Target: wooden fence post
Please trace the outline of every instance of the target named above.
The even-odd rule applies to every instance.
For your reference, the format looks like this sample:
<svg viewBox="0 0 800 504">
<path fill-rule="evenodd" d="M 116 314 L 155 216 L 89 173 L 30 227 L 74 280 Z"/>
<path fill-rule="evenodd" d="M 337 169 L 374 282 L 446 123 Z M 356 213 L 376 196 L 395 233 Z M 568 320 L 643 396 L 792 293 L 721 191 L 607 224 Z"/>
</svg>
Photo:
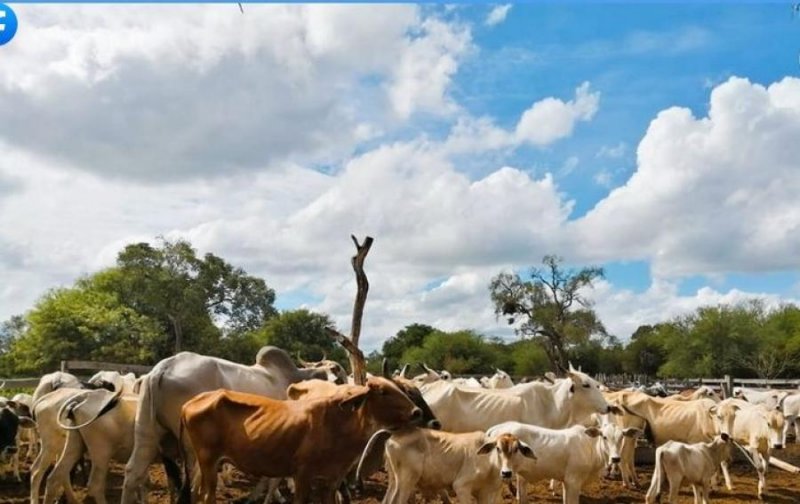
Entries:
<svg viewBox="0 0 800 504">
<path fill-rule="evenodd" d="M 60 371 L 62 372 L 66 372 L 68 371 L 67 362 L 68 361 L 62 360 L 60 363 Z"/>
<path fill-rule="evenodd" d="M 730 375 L 724 375 L 723 392 L 725 399 L 729 398 L 733 396 L 733 377 Z"/>
</svg>

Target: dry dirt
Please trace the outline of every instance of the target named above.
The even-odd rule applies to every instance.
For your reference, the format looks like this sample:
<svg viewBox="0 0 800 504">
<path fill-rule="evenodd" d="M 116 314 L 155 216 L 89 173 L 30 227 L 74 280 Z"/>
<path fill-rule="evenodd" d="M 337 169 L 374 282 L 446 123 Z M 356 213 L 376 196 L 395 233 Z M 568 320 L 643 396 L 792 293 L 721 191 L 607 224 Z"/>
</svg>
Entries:
<svg viewBox="0 0 800 504">
<path fill-rule="evenodd" d="M 735 488 L 733 492 L 721 490 L 712 494 L 712 502 L 722 504 L 739 504 L 759 502 L 756 498 L 756 475 L 751 466 L 736 463 L 732 469 L 732 476 Z M 619 481 L 603 481 L 593 483 L 584 489 L 581 499 L 582 504 L 638 503 L 644 502 L 645 490 L 633 491 L 624 489 Z M 764 502 L 780 504 L 800 504 L 800 475 L 791 474 L 771 466 L 767 476 L 768 491 Z M 29 494 L 28 482 L 16 483 L 8 472 L 4 472 L 0 478 L 0 503 L 24 504 Z M 243 498 L 252 486 L 253 480 L 239 473 L 231 488 L 219 489 L 218 502 L 234 502 Z M 353 500 L 357 504 L 379 504 L 385 490 L 385 475 L 380 474 L 366 483 L 364 493 Z M 162 470 L 154 466 L 151 470 L 151 480 L 154 484 L 154 488 L 147 502 L 154 504 L 169 504 L 169 499 Z M 547 482 L 540 482 L 529 487 L 532 503 L 561 503 L 561 498 L 550 495 Z M 122 465 L 117 465 L 113 469 L 109 483 L 108 497 L 110 503 L 118 502 L 122 476 Z M 787 449 L 774 453 L 783 460 L 800 466 L 800 445 L 792 444 Z M 649 483 L 652 467 L 638 467 L 641 479 L 645 485 Z M 681 492 L 680 504 L 693 502 L 690 487 Z M 506 488 L 502 499 L 504 503 L 514 502 Z M 84 495 L 82 488 L 76 487 L 80 496 Z M 24 480 L 28 477 L 26 465 Z M 415 502 L 425 502 L 420 497 Z"/>
</svg>

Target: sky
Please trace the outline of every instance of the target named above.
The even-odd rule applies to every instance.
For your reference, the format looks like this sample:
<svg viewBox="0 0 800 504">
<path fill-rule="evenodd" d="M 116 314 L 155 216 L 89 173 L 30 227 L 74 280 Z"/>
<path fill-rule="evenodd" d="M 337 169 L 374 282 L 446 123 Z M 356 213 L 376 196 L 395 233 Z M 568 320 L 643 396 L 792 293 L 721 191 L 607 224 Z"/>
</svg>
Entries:
<svg viewBox="0 0 800 504">
<path fill-rule="evenodd" d="M 548 253 L 562 256 L 569 267 L 600 265 L 607 275 L 587 293 L 610 333 L 625 341 L 639 325 L 663 321 L 706 305 L 729 304 L 758 297 L 771 306 L 800 299 L 800 20 L 789 4 L 543 4 L 513 5 L 245 5 L 243 15 L 235 5 L 14 5 L 20 23 L 15 39 L 0 50 L 0 320 L 28 311 L 43 293 L 113 264 L 117 252 L 129 242 L 185 238 L 201 252 L 212 252 L 268 281 L 281 309 L 305 308 L 330 313 L 341 331 L 348 331 L 356 283 L 348 260 L 355 250 L 349 236 L 376 238 L 365 267 L 371 286 L 364 317 L 363 346 L 372 350 L 404 326 L 419 321 L 447 330 L 467 328 L 510 339 L 514 330 L 495 318 L 488 294 L 488 281 L 502 270 L 525 273 Z"/>
</svg>

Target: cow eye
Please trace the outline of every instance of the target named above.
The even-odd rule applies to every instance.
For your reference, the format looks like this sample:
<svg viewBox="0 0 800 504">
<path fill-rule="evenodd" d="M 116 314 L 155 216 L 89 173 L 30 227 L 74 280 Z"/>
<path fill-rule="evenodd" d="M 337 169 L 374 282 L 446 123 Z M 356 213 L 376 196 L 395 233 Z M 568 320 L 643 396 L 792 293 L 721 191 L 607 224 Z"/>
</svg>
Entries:
<svg viewBox="0 0 800 504">
<path fill-rule="evenodd" d="M 591 386 L 591 385 L 587 383 L 582 385 L 584 389 L 585 388 L 590 388 Z"/>
</svg>

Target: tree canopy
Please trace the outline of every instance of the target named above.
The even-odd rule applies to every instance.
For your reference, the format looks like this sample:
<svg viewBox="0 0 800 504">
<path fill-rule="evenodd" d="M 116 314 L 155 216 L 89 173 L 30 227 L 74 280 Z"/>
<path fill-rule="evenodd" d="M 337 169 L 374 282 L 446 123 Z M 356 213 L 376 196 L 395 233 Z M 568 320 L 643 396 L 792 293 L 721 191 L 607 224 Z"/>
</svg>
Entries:
<svg viewBox="0 0 800 504">
<path fill-rule="evenodd" d="M 606 330 L 591 306 L 591 301 L 583 296 L 582 289 L 591 287 L 594 281 L 603 277 L 603 269 L 596 267 L 585 267 L 579 270 L 564 270 L 561 265 L 563 259 L 549 254 L 543 258 L 543 268 L 531 268 L 528 280 L 524 280 L 516 273 L 501 272 L 489 284 L 490 293 L 496 314 L 506 318 L 508 323 L 514 325 L 518 334 L 531 338 L 541 344 L 554 370 L 561 371 L 567 369 L 568 351 L 571 345 L 585 344 L 594 336 L 606 336 Z"/>
</svg>

